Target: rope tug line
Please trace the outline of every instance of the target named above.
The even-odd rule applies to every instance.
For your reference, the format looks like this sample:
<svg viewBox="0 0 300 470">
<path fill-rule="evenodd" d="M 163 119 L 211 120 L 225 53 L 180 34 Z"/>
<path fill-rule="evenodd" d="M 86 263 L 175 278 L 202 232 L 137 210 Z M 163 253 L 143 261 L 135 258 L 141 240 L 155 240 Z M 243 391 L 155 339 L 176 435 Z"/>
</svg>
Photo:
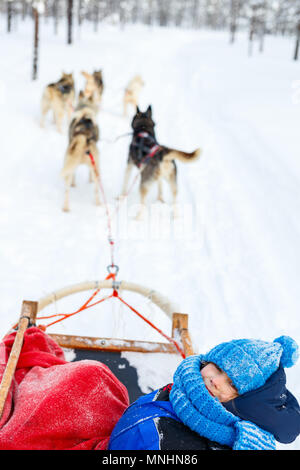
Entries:
<svg viewBox="0 0 300 470">
<path fill-rule="evenodd" d="M 176 340 L 166 334 L 149 320 L 128 303 L 119 295 L 118 288 L 114 282 L 113 285 L 113 293 L 97 301 L 90 303 L 97 296 L 101 289 L 99 288 L 87 299 L 81 307 L 72 313 L 66 314 L 59 313 L 52 315 L 37 317 L 37 320 L 44 320 L 59 317 L 61 317 L 45 325 L 38 325 L 44 331 L 51 326 L 58 323 L 79 313 L 112 298 L 117 298 L 133 312 L 162 336 L 175 346 L 180 355 L 184 358 L 186 357 L 185 352 Z M 87 152 L 92 164 L 103 199 L 105 207 L 107 222 L 108 241 L 110 248 L 111 263 L 107 268 L 109 273 L 105 280 L 111 279 L 115 282 L 119 269 L 119 268 L 115 263 L 114 258 L 115 242 L 112 235 L 112 229 L 111 216 L 101 178 L 91 151 Z M 134 184 L 133 183 L 125 196 L 129 196 L 128 195 Z M 133 182 L 135 183 L 139 174 L 139 172 Z M 119 208 L 118 205 L 116 212 Z"/>
</svg>

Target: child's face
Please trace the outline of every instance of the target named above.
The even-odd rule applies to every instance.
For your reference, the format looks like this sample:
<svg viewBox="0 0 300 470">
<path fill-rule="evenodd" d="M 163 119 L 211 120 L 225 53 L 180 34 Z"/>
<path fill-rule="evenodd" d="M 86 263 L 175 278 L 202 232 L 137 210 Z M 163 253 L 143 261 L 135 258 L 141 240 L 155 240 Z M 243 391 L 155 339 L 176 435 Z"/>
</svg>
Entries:
<svg viewBox="0 0 300 470">
<path fill-rule="evenodd" d="M 211 395 L 219 399 L 220 402 L 227 402 L 237 397 L 238 395 L 237 390 L 236 390 L 227 374 L 215 365 L 210 363 L 201 368 L 201 374 L 206 387 Z"/>
</svg>

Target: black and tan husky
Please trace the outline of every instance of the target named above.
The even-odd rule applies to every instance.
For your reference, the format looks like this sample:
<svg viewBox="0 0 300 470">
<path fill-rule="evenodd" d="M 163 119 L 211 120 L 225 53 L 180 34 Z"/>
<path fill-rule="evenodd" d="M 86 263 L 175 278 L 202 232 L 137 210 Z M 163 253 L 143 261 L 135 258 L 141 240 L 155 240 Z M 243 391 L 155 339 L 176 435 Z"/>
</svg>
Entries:
<svg viewBox="0 0 300 470">
<path fill-rule="evenodd" d="M 49 84 L 44 90 L 41 102 L 41 125 L 43 128 L 44 124 L 45 118 L 49 110 L 53 110 L 54 119 L 58 132 L 62 132 L 62 121 L 66 113 L 69 121 L 73 108 L 73 106 L 75 95 L 73 74 L 69 74 L 63 73 L 61 79 L 54 83 Z"/>
<path fill-rule="evenodd" d="M 150 105 L 146 111 L 142 113 L 138 107 L 135 115 L 132 121 L 133 136 L 129 151 L 129 155 L 122 192 L 123 197 L 127 194 L 130 175 L 134 166 L 139 167 L 141 174 L 140 188 L 141 206 L 137 219 L 141 219 L 145 206 L 145 200 L 150 188 L 154 182 L 158 182 L 158 199 L 163 202 L 162 193 L 162 179 L 168 180 L 173 196 L 174 211 L 176 207 L 177 187 L 177 170 L 175 160 L 177 159 L 185 163 L 195 161 L 201 155 L 201 150 L 197 148 L 194 152 L 189 153 L 159 145 L 156 140 L 154 128 L 155 124 L 152 118 L 152 109 Z"/>
<path fill-rule="evenodd" d="M 64 211 L 69 211 L 69 191 L 71 185 L 75 186 L 75 173 L 78 166 L 84 164 L 88 166 L 90 170 L 90 180 L 95 182 L 96 200 L 96 204 L 100 205 L 99 194 L 99 189 L 97 179 L 97 174 L 99 170 L 99 152 L 96 144 L 99 139 L 99 129 L 96 120 L 96 107 L 92 97 L 88 98 L 84 97 L 83 92 L 80 92 L 77 106 L 73 114 L 69 129 L 69 144 L 65 156 L 64 166 L 61 174 L 65 181 L 65 196 L 63 208 Z M 92 158 L 95 161 L 93 166 Z"/>
</svg>

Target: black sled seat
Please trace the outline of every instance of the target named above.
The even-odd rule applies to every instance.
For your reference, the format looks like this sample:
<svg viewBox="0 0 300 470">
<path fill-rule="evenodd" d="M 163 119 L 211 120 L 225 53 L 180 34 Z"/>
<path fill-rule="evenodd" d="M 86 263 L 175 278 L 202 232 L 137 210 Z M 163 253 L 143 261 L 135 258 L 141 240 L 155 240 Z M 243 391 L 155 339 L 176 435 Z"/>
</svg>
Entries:
<svg viewBox="0 0 300 470">
<path fill-rule="evenodd" d="M 137 368 L 131 364 L 126 357 L 122 357 L 122 352 L 128 352 L 145 355 L 151 354 L 152 358 L 155 353 L 171 354 L 180 357 L 179 353 L 173 343 L 164 343 L 126 340 L 118 339 L 77 336 L 54 334 L 48 334 L 66 351 L 66 359 L 71 361 L 90 360 L 95 360 L 104 363 L 125 386 L 128 391 L 130 403 L 132 403 L 144 394 L 139 384 L 139 376 Z M 173 333 L 177 338 L 183 331 L 182 326 L 186 325 L 187 315 L 181 314 L 173 314 Z M 69 360 L 67 349 L 69 348 L 72 354 Z M 157 384 L 153 383 L 153 391 Z"/>
<path fill-rule="evenodd" d="M 74 351 L 76 357 L 72 361 L 89 360 L 93 360 L 98 361 L 105 364 L 113 373 L 127 389 L 129 396 L 130 404 L 137 400 L 140 396 L 144 395 L 138 383 L 138 373 L 137 369 L 130 364 L 127 359 L 121 357 L 122 353 L 120 352 L 103 351 L 91 350 L 84 350 L 78 349 Z"/>
</svg>

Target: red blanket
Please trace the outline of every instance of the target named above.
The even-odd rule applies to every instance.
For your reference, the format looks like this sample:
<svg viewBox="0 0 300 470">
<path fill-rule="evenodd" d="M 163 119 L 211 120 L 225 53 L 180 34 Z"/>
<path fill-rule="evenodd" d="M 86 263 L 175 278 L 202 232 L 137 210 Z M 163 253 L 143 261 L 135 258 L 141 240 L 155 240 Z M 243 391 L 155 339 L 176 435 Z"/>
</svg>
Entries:
<svg viewBox="0 0 300 470">
<path fill-rule="evenodd" d="M 25 332 L 24 343 L 13 382 L 0 423 L 0 449 L 68 450 L 72 449 L 89 450 L 93 449 L 102 450 L 106 449 L 110 435 L 115 425 L 129 404 L 128 395 L 126 388 L 105 365 L 97 361 L 87 360 L 75 362 L 67 362 L 64 357 L 64 353 L 54 340 L 38 328 L 32 327 Z M 6 336 L 0 346 L 0 380 L 1 380 L 16 332 Z"/>
</svg>

